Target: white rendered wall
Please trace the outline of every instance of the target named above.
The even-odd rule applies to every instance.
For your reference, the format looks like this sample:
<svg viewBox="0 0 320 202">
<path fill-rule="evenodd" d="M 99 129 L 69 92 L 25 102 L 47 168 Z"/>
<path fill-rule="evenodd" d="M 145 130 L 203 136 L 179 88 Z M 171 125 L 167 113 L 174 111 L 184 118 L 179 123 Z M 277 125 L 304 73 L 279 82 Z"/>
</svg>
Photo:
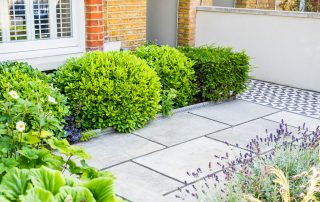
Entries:
<svg viewBox="0 0 320 202">
<path fill-rule="evenodd" d="M 256 67 L 251 74 L 254 78 L 276 83 L 320 92 L 320 15 L 316 14 L 269 11 L 264 11 L 243 9 L 208 7 L 199 7 L 197 13 L 196 38 L 196 46 L 207 44 L 213 44 L 232 47 L 239 51 L 244 49 L 252 58 L 252 65 Z"/>
</svg>

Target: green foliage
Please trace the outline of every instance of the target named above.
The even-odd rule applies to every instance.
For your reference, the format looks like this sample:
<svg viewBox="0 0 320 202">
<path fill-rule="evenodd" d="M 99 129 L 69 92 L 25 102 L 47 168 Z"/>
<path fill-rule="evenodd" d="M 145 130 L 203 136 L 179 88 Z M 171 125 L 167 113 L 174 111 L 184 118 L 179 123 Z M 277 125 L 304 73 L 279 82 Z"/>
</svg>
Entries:
<svg viewBox="0 0 320 202">
<path fill-rule="evenodd" d="M 77 123 L 84 129 L 92 129 L 105 128 L 109 126 L 114 127 L 117 131 L 124 132 L 131 131 L 144 126 L 150 119 L 154 118 L 159 110 L 159 106 L 161 86 L 159 79 L 155 72 L 142 60 L 132 55 L 128 52 L 90 52 L 79 58 L 75 58 L 68 60 L 66 64 L 58 70 L 56 74 L 55 83 L 69 99 L 73 113 L 77 115 Z"/>
<path fill-rule="evenodd" d="M 176 91 L 176 96 L 173 100 L 173 107 L 175 108 L 185 106 L 193 102 L 194 100 L 194 96 L 197 92 L 196 85 L 196 79 L 194 71 L 192 67 L 194 63 L 188 59 L 185 55 L 174 48 L 167 46 L 146 45 L 148 46 L 141 46 L 136 49 L 135 54 L 139 57 L 145 60 L 151 68 L 152 68 L 156 71 L 161 80 L 162 88 L 165 92 L 163 94 L 165 97 L 172 88 Z M 166 108 L 163 111 L 167 114 L 168 107 L 166 103 L 162 103 L 162 107 Z M 166 97 L 161 101 L 166 101 L 167 99 Z"/>
<path fill-rule="evenodd" d="M 207 46 L 202 47 L 195 48 L 189 47 L 182 47 L 178 49 L 186 54 L 185 55 L 195 62 L 194 68 L 196 72 L 198 79 L 198 84 L 201 94 L 202 98 L 205 100 L 217 101 L 229 98 L 238 94 L 242 92 L 246 89 L 246 82 L 250 76 L 248 76 L 250 69 L 249 60 L 250 60 L 249 56 L 244 52 L 235 52 L 230 48 L 215 47 Z"/>
<path fill-rule="evenodd" d="M 85 142 L 91 139 L 99 134 L 100 133 L 95 130 L 91 130 L 89 131 L 83 132 L 80 140 L 81 142 Z"/>
<path fill-rule="evenodd" d="M 116 197 L 113 188 L 113 177 L 112 175 L 97 178 L 92 180 L 80 181 L 73 180 L 74 183 L 66 183 L 71 179 L 66 179 L 60 172 L 44 167 L 33 169 L 19 169 L 15 168 L 8 171 L 1 181 L 0 186 L 0 201 L 41 202 L 46 201 L 51 202 L 64 202 L 68 201 L 77 202 L 81 202 L 85 201 L 90 202 L 109 202 L 122 201 Z"/>
<path fill-rule="evenodd" d="M 67 140 L 58 139 L 54 133 L 55 130 L 60 128 L 58 119 L 50 115 L 43 116 L 43 110 L 45 103 L 34 103 L 16 96 L 16 95 L 3 94 L 4 100 L 0 100 L 0 179 L 11 169 L 16 167 L 28 169 L 33 168 L 38 168 L 42 166 L 46 166 L 61 171 L 69 170 L 70 173 L 80 175 L 87 175 L 87 172 L 92 172 L 96 170 L 86 165 L 84 160 L 90 159 L 90 155 L 81 148 L 76 146 L 70 146 Z M 79 166 L 71 159 L 82 161 L 82 166 Z M 56 149 L 55 153 L 51 152 Z"/>
<path fill-rule="evenodd" d="M 18 120 L 24 120 L 28 126 L 26 130 L 32 130 L 39 129 L 39 125 L 35 125 L 35 123 L 39 123 L 39 119 L 41 119 L 45 122 L 50 122 L 45 126 L 40 126 L 43 127 L 50 125 L 50 130 L 59 130 L 63 121 L 64 116 L 68 115 L 68 109 L 66 106 L 66 98 L 62 95 L 60 93 L 58 89 L 49 84 L 49 77 L 43 73 L 33 68 L 26 63 L 11 61 L 0 62 L 0 123 L 6 123 L 10 124 L 14 123 Z M 8 111 L 8 108 L 12 106 L 13 104 L 12 111 Z M 8 102 L 5 106 L 3 102 Z"/>
<path fill-rule="evenodd" d="M 245 196 L 251 196 L 263 201 L 282 201 L 282 195 L 275 182 L 275 176 L 269 171 L 269 167 L 273 167 L 281 170 L 289 181 L 291 198 L 295 201 L 302 201 L 303 196 L 302 193 L 307 193 L 309 181 L 309 171 L 313 168 L 319 169 L 320 165 L 318 148 L 307 148 L 301 149 L 301 147 L 295 146 L 297 147 L 277 148 L 274 152 L 274 158 L 265 158 L 263 157 L 255 159 L 254 163 L 246 168 L 245 172 L 241 172 L 241 170 L 229 181 L 225 191 L 228 195 L 227 201 L 245 201 Z M 213 196 L 217 196 L 216 201 L 226 201 L 225 195 L 221 195 L 220 193 L 214 193 Z"/>
<path fill-rule="evenodd" d="M 172 116 L 173 115 L 172 111 L 174 108 L 174 100 L 176 97 L 176 90 L 172 89 L 168 90 L 163 90 L 162 93 L 161 99 L 162 107 L 161 109 L 162 115 L 166 116 L 168 115 Z"/>
</svg>

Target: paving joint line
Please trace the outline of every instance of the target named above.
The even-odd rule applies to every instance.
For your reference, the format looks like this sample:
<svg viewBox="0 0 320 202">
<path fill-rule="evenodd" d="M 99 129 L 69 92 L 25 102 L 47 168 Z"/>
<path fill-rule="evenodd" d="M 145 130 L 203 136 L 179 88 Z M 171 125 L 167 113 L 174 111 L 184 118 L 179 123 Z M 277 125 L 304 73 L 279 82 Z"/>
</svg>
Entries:
<svg viewBox="0 0 320 202">
<path fill-rule="evenodd" d="M 141 138 L 149 141 L 154 143 L 165 147 L 166 148 L 170 147 L 161 143 L 159 143 L 155 141 L 142 136 L 132 132 L 130 134 L 134 135 Z"/>
<path fill-rule="evenodd" d="M 222 124 L 230 126 L 232 126 L 232 125 L 219 121 L 215 120 L 211 118 L 208 118 L 208 117 L 197 114 L 190 112 L 186 112 L 192 115 L 207 119 L 208 120 L 214 121 L 219 123 Z"/>
<path fill-rule="evenodd" d="M 133 160 L 131 160 L 132 163 L 136 163 L 135 164 L 145 168 L 152 171 L 165 177 L 180 183 L 183 184 L 185 183 L 175 178 L 160 172 L 152 168 L 140 163 Z"/>
</svg>

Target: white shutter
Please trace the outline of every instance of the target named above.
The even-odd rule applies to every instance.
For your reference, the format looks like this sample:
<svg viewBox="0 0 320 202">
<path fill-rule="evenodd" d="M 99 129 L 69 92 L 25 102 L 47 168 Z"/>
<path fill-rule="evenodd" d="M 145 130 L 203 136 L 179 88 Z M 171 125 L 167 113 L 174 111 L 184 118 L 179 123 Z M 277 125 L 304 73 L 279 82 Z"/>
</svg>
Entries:
<svg viewBox="0 0 320 202">
<path fill-rule="evenodd" d="M 29 40 L 55 39 L 60 38 L 69 38 L 73 36 L 72 21 L 72 7 L 71 0 L 0 0 L 0 42 L 24 41 Z"/>
</svg>

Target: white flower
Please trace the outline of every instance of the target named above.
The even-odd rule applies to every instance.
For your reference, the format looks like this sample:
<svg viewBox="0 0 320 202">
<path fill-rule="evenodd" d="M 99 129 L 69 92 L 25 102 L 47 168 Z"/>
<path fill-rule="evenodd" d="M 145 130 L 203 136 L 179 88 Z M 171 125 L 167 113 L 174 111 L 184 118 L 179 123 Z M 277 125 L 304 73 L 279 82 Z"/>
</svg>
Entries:
<svg viewBox="0 0 320 202">
<path fill-rule="evenodd" d="M 54 99 L 56 98 L 54 98 L 49 95 L 48 96 L 48 100 L 50 103 L 57 104 L 56 100 Z"/>
<path fill-rule="evenodd" d="M 15 91 L 10 91 L 9 94 L 12 98 L 17 99 L 19 98 L 19 96 L 17 92 Z"/>
<path fill-rule="evenodd" d="M 16 129 L 21 132 L 23 132 L 25 130 L 26 124 L 22 121 L 20 121 L 16 123 Z"/>
</svg>

